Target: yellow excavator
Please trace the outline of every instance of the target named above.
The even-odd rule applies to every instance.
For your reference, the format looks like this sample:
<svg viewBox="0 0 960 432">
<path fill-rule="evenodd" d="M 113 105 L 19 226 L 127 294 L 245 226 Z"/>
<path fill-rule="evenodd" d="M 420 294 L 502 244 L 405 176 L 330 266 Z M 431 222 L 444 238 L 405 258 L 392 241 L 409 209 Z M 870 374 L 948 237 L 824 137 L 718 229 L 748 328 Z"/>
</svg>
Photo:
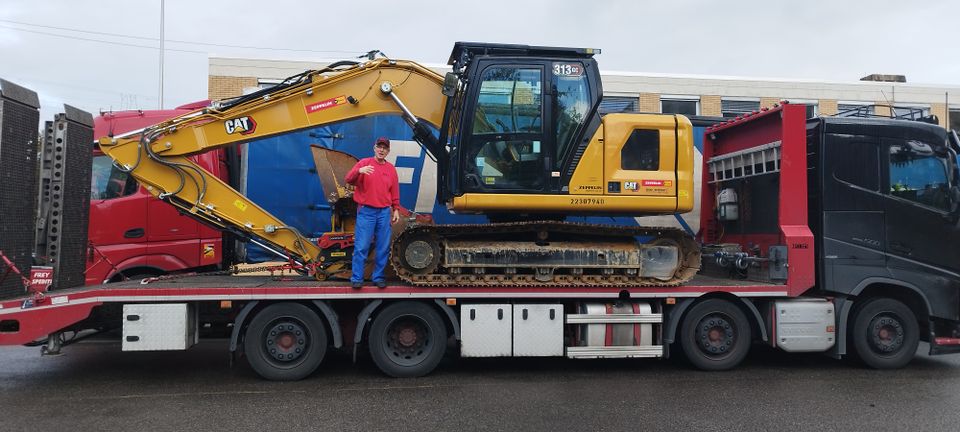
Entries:
<svg viewBox="0 0 960 432">
<path fill-rule="evenodd" d="M 415 62 L 373 57 L 361 62 L 340 62 L 288 78 L 276 86 L 222 102 L 127 135 L 99 139 L 100 147 L 153 194 L 195 218 L 246 238 L 280 255 L 307 266 L 320 279 L 349 266 L 350 254 L 331 254 L 189 160 L 189 156 L 215 148 L 365 116 L 399 115 L 411 126 L 412 136 L 437 164 L 438 199 L 450 212 L 486 215 L 491 223 L 472 225 L 410 224 L 393 239 L 391 262 L 400 278 L 415 285 L 532 286 L 602 286 L 677 285 L 692 278 L 701 264 L 698 244 L 680 229 L 618 226 L 565 221 L 567 217 L 593 215 L 640 216 L 686 212 L 693 208 L 693 134 L 691 122 L 682 115 L 599 113 L 602 90 L 595 49 L 456 42 L 449 60 L 452 71 L 443 76 Z M 333 208 L 334 230 L 349 236 L 353 223 L 348 191 L 340 177 L 354 160 L 349 155 L 317 148 L 314 159 Z"/>
</svg>

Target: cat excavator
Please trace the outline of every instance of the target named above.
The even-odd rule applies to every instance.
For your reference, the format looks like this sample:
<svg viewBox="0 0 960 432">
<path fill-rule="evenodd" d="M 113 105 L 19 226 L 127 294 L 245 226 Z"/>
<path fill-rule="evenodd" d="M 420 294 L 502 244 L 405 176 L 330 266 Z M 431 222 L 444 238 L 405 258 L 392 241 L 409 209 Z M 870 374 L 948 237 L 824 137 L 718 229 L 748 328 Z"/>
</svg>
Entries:
<svg viewBox="0 0 960 432">
<path fill-rule="evenodd" d="M 129 134 L 99 139 L 101 149 L 157 197 L 177 207 L 182 213 L 247 239 L 305 267 L 320 280 L 349 266 L 350 254 L 329 254 L 324 248 L 351 235 L 355 213 L 343 176 L 356 159 L 337 151 L 315 147 L 314 154 L 322 184 L 332 205 L 333 233 L 314 243 L 190 160 L 189 156 L 216 148 L 366 116 L 400 115 L 411 128 L 413 137 L 437 164 L 438 201 L 454 213 L 485 214 L 491 223 L 470 225 L 410 224 L 393 238 L 391 262 L 400 278 L 415 285 L 526 286 L 674 286 L 691 279 L 700 267 L 700 249 L 692 238 L 675 228 L 618 226 L 567 221 L 574 216 L 641 216 L 687 212 L 693 208 L 694 159 L 692 122 L 680 115 L 600 113 L 602 87 L 594 49 L 455 42 L 449 61 L 452 71 L 443 76 L 415 62 L 372 56 L 362 61 L 344 61 L 293 76 L 275 86 L 213 105 Z"/>
</svg>

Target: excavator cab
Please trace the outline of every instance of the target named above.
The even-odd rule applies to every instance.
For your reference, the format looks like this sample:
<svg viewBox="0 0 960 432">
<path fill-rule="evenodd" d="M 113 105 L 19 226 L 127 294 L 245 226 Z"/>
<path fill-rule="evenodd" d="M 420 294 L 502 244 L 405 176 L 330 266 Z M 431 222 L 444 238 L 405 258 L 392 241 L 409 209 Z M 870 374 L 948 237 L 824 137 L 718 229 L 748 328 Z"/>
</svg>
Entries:
<svg viewBox="0 0 960 432">
<path fill-rule="evenodd" d="M 457 42 L 448 61 L 454 69 L 445 79 L 444 92 L 448 96 L 440 142 L 449 144 L 448 172 L 441 190 L 441 197 L 453 211 L 491 214 L 524 212 L 561 214 L 582 213 L 624 213 L 650 214 L 686 211 L 692 208 L 692 125 L 682 116 L 625 115 L 601 117 L 599 110 L 602 91 L 598 66 L 593 57 L 600 50 Z"/>
</svg>

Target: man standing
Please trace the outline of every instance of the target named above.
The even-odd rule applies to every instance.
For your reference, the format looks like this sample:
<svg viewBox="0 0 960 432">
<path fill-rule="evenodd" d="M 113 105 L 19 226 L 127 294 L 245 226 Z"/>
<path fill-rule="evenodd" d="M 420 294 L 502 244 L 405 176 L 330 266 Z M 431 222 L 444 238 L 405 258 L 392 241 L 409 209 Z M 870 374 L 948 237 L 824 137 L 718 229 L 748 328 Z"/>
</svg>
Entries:
<svg viewBox="0 0 960 432">
<path fill-rule="evenodd" d="M 399 190 L 398 177 L 395 167 L 385 159 L 390 150 L 390 140 L 381 136 L 376 142 L 374 148 L 374 157 L 361 159 L 345 177 L 346 183 L 356 186 L 353 197 L 358 206 L 354 242 L 351 283 L 353 289 L 362 287 L 365 265 L 371 242 L 375 238 L 375 264 L 371 279 L 379 289 L 386 286 L 384 271 L 388 259 L 391 242 L 391 225 L 399 220 Z"/>
</svg>

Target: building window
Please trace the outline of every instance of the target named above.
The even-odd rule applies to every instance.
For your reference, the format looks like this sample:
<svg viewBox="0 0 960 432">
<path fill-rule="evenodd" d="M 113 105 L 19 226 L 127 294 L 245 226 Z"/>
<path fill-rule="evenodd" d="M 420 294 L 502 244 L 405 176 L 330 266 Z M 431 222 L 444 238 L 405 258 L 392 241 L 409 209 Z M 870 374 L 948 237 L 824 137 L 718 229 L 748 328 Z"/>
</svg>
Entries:
<svg viewBox="0 0 960 432">
<path fill-rule="evenodd" d="M 680 114 L 690 116 L 694 116 L 699 115 L 699 100 L 697 99 L 661 98 L 661 113 L 670 114 Z"/>
<path fill-rule="evenodd" d="M 909 120 L 917 120 L 923 117 L 931 115 L 931 111 L 929 107 L 913 106 L 893 106 L 891 109 L 891 117 L 893 118 Z"/>
<path fill-rule="evenodd" d="M 262 89 L 269 88 L 273 87 L 283 82 L 283 80 L 277 79 L 258 79 L 258 88 Z"/>
<path fill-rule="evenodd" d="M 722 116 L 728 118 L 736 117 L 745 114 L 760 110 L 760 104 L 759 100 L 752 101 L 748 100 L 721 100 L 721 106 Z"/>
<path fill-rule="evenodd" d="M 948 126 L 950 130 L 957 131 L 960 135 L 960 108 L 951 108 L 948 113 L 949 119 L 949 124 Z"/>
<path fill-rule="evenodd" d="M 842 117 L 864 117 L 873 116 L 875 113 L 875 106 L 871 104 L 842 104 L 838 104 L 838 109 L 837 116 Z"/>
<path fill-rule="evenodd" d="M 601 114 L 612 113 L 634 113 L 639 112 L 639 97 L 608 96 L 603 96 L 599 109 Z"/>
<path fill-rule="evenodd" d="M 812 103 L 807 103 L 806 105 L 805 103 L 806 109 L 806 117 L 808 118 L 812 118 L 817 117 L 819 113 L 818 104 Z"/>
</svg>

